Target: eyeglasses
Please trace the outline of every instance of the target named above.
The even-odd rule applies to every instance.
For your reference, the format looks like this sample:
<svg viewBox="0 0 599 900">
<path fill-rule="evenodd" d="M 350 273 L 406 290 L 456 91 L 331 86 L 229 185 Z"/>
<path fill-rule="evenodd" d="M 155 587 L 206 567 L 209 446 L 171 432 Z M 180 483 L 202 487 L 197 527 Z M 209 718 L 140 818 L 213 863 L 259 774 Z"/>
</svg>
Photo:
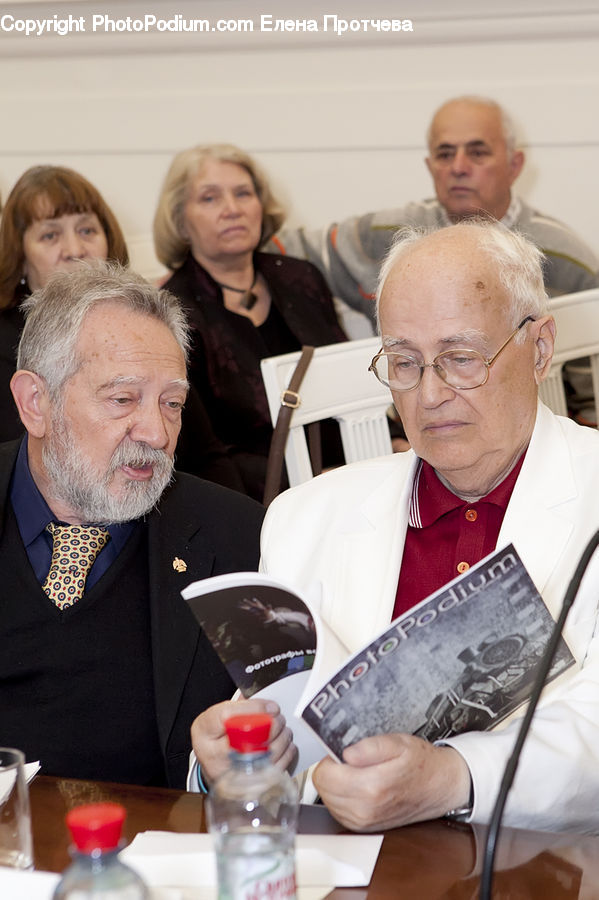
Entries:
<svg viewBox="0 0 599 900">
<path fill-rule="evenodd" d="M 456 390 L 469 390 L 484 385 L 488 380 L 490 368 L 505 348 L 526 323 L 534 321 L 534 316 L 526 316 L 491 358 L 485 358 L 477 351 L 469 348 L 451 349 L 438 354 L 431 363 L 421 363 L 409 355 L 393 352 L 381 352 L 374 357 L 369 367 L 380 382 L 392 390 L 403 391 L 413 390 L 420 384 L 425 369 L 430 367 L 443 381 Z"/>
</svg>

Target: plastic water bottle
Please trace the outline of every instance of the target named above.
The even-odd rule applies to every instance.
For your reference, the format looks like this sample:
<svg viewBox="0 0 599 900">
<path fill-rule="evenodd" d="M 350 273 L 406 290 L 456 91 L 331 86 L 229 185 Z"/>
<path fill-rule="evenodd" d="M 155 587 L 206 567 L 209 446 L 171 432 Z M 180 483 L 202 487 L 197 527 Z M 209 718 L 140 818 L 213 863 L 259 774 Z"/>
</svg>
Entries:
<svg viewBox="0 0 599 900">
<path fill-rule="evenodd" d="M 150 894 L 142 879 L 118 858 L 122 828 L 126 813 L 122 806 L 112 803 L 97 803 L 76 807 L 67 814 L 66 821 L 74 843 L 71 852 L 74 860 L 65 871 L 54 892 L 53 900 L 141 900 L 148 900 Z"/>
<path fill-rule="evenodd" d="M 267 715 L 238 715 L 228 720 L 225 725 L 231 748 L 231 766 L 213 785 L 208 798 L 207 812 L 209 828 L 214 838 L 217 862 L 218 900 L 294 900 L 296 893 L 294 844 L 299 809 L 297 788 L 289 775 L 273 765 L 267 743 L 273 719 Z"/>
</svg>

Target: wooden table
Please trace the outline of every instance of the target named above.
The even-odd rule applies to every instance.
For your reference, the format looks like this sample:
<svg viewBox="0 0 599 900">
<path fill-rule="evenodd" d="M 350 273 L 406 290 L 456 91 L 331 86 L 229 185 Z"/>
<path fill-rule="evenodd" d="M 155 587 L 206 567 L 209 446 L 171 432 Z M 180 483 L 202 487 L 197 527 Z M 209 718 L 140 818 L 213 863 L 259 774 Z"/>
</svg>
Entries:
<svg viewBox="0 0 599 900">
<path fill-rule="evenodd" d="M 474 900 L 478 897 L 480 861 L 484 839 L 484 829 L 439 820 L 394 830 L 386 834 L 370 886 L 358 889 L 336 889 L 328 896 L 337 900 L 372 900 L 398 898 L 403 900 L 435 900 L 442 897 L 451 900 Z M 61 872 L 69 862 L 67 833 L 64 818 L 68 810 L 83 803 L 106 800 L 122 803 L 128 811 L 124 834 L 128 842 L 141 830 L 164 830 L 178 832 L 206 831 L 203 796 L 171 790 L 37 776 L 30 786 L 35 860 L 36 869 Z M 599 838 L 591 836 L 562 835 L 504 829 L 497 855 L 498 870 L 495 875 L 493 897 L 503 900 L 569 900 L 599 898 Z M 323 807 L 301 807 L 300 830 L 304 833 L 329 833 L 341 830 Z"/>
</svg>

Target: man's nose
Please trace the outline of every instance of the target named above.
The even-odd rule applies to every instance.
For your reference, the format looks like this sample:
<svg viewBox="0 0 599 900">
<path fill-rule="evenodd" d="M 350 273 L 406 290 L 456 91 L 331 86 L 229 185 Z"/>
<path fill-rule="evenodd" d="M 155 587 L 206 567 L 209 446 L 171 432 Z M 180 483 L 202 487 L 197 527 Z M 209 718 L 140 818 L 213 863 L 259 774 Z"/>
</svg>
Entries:
<svg viewBox="0 0 599 900">
<path fill-rule="evenodd" d="M 170 436 L 161 405 L 159 403 L 150 405 L 140 404 L 135 414 L 129 430 L 130 439 L 145 443 L 155 449 L 164 449 L 169 445 Z"/>
<path fill-rule="evenodd" d="M 454 174 L 460 175 L 469 174 L 471 169 L 471 163 L 465 148 L 457 148 L 452 161 L 452 170 Z"/>
<path fill-rule="evenodd" d="M 439 374 L 432 365 L 427 365 L 423 370 L 422 377 L 418 388 L 420 401 L 422 405 L 429 408 L 433 408 L 439 405 L 446 400 L 453 396 L 455 392 Z"/>
</svg>

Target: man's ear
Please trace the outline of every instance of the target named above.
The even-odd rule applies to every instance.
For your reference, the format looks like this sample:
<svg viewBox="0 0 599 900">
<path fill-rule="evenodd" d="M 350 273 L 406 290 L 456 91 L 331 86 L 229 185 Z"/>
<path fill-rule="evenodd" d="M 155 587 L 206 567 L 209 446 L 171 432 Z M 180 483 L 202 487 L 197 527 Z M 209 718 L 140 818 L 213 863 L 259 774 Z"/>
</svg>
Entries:
<svg viewBox="0 0 599 900">
<path fill-rule="evenodd" d="M 41 438 L 46 434 L 49 412 L 49 397 L 45 382 L 40 376 L 27 370 L 18 370 L 11 379 L 10 386 L 21 420 L 27 431 L 34 437 Z"/>
<path fill-rule="evenodd" d="M 516 150 L 513 154 L 509 165 L 511 178 L 510 183 L 511 185 L 515 181 L 521 172 L 525 161 L 525 153 L 521 150 Z"/>
<path fill-rule="evenodd" d="M 556 332 L 556 325 L 553 316 L 545 316 L 535 322 L 537 332 L 535 340 L 535 368 L 534 372 L 536 384 L 540 384 L 548 375 L 553 355 Z"/>
</svg>

